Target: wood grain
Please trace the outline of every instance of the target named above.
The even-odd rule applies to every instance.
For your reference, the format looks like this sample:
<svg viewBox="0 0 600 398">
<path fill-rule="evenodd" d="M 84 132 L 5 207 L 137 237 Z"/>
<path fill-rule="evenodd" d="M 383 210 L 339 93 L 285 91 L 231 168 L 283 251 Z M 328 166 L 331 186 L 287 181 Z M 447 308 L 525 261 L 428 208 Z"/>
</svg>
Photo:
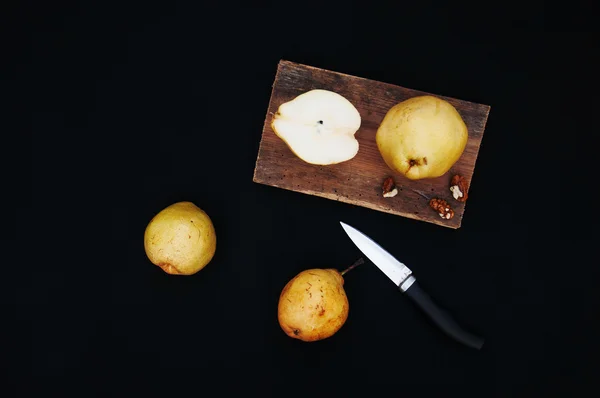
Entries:
<svg viewBox="0 0 600 398">
<path fill-rule="evenodd" d="M 455 174 L 461 174 L 471 184 L 478 154 L 490 108 L 489 106 L 410 89 L 394 85 L 282 60 L 279 63 L 265 120 L 253 178 L 253 182 L 339 201 L 455 229 L 461 226 L 466 204 L 454 200 L 449 189 L 450 178 Z M 438 178 L 412 181 L 393 171 L 385 164 L 378 150 L 375 140 L 376 131 L 388 110 L 394 105 L 411 97 L 428 94 L 434 95 L 451 103 L 459 112 L 467 125 L 469 136 L 465 151 L 449 172 Z M 336 165 L 320 166 L 308 164 L 293 154 L 287 146 L 272 130 L 271 121 L 279 106 L 301 94 L 312 89 L 323 89 L 336 92 L 345 97 L 356 107 L 362 118 L 361 126 L 355 135 L 360 145 L 359 152 L 353 159 Z M 415 192 L 420 191 L 427 196 L 445 199 L 452 205 L 456 215 L 450 220 L 444 220 L 428 206 L 428 200 Z M 400 193 L 392 198 L 383 198 L 382 193 L 382 184 L 387 176 L 393 176 Z"/>
</svg>

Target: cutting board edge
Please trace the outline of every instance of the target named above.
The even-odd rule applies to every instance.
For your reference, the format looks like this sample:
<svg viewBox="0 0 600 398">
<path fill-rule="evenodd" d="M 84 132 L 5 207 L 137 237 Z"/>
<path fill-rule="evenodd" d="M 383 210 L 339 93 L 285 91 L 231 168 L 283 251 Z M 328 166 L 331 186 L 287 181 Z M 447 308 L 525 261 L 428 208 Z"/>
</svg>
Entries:
<svg viewBox="0 0 600 398">
<path fill-rule="evenodd" d="M 418 217 L 411 213 L 406 212 L 394 211 L 366 201 L 355 200 L 346 198 L 344 196 L 307 189 L 308 190 L 298 190 L 284 186 L 281 186 L 262 179 L 257 174 L 256 168 L 253 178 L 253 182 L 259 184 L 269 187 L 286 190 L 288 191 L 340 202 L 350 205 L 366 208 L 395 216 L 399 216 L 417 221 L 438 225 L 454 230 L 459 229 L 462 225 L 462 220 L 465 214 L 461 214 L 458 220 L 458 225 L 450 225 L 443 222 L 433 221 L 436 219 L 426 219 Z"/>
<path fill-rule="evenodd" d="M 438 97 L 446 100 L 462 102 L 462 103 L 469 104 L 485 109 L 485 120 L 487 121 L 488 116 L 491 109 L 491 105 L 479 102 L 454 97 L 407 87 L 400 84 L 367 78 L 342 72 L 325 69 L 284 59 L 282 59 L 278 62 L 277 71 L 273 84 L 274 86 L 282 65 L 297 66 L 313 70 L 324 71 L 330 73 L 355 79 L 363 80 L 369 82 L 402 89 L 412 92 L 417 95 L 428 95 Z M 486 129 L 482 129 L 482 137 L 484 130 Z M 485 128 L 485 123 L 483 127 Z"/>
</svg>

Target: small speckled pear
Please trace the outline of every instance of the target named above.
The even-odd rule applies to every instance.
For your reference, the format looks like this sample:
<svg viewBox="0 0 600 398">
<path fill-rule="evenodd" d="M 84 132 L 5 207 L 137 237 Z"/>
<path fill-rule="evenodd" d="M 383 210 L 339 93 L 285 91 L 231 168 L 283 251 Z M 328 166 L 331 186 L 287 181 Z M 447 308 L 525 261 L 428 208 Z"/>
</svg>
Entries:
<svg viewBox="0 0 600 398">
<path fill-rule="evenodd" d="M 204 268 L 212 259 L 216 251 L 216 232 L 211 219 L 204 211 L 191 202 L 178 202 L 167 207 L 154 216 L 145 229 L 144 245 L 147 256 L 151 262 L 161 268 L 164 272 L 174 275 L 192 275 Z"/>
<path fill-rule="evenodd" d="M 329 338 L 339 331 L 346 321 L 349 314 L 349 302 L 344 289 L 344 280 L 343 275 L 351 269 L 365 261 L 361 259 L 346 270 L 341 272 L 335 269 L 309 269 L 299 273 L 285 285 L 280 295 L 278 307 L 278 320 L 281 328 L 289 337 L 306 342 L 312 342 Z"/>
</svg>

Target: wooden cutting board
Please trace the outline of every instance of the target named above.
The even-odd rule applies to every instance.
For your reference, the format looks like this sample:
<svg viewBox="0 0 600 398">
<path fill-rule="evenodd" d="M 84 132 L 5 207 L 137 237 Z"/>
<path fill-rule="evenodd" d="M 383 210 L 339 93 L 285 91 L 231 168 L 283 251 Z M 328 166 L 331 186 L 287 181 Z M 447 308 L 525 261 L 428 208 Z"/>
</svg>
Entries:
<svg viewBox="0 0 600 398">
<path fill-rule="evenodd" d="M 282 60 L 278 67 L 264 125 L 253 178 L 253 182 L 339 201 L 455 229 L 460 227 L 465 211 L 465 204 L 477 198 L 470 198 L 464 203 L 455 201 L 449 188 L 453 174 L 460 174 L 471 184 L 476 161 L 490 108 L 489 106 L 433 94 L 451 103 L 460 113 L 468 128 L 469 137 L 464 153 L 447 174 L 437 178 L 412 181 L 393 171 L 385 164 L 378 150 L 375 140 L 376 131 L 388 110 L 397 103 L 412 97 L 429 93 Z M 279 106 L 301 94 L 312 89 L 323 89 L 333 91 L 347 98 L 358 110 L 362 118 L 361 126 L 355 135 L 359 143 L 359 152 L 353 159 L 336 165 L 322 166 L 308 164 L 293 154 L 284 142 L 272 130 L 271 121 Z M 427 199 L 415 192 L 415 190 L 428 196 L 444 199 L 452 206 L 456 216 L 449 220 L 442 219 L 437 212 L 430 208 Z M 385 198 L 382 194 L 382 183 L 390 175 L 400 191 L 395 197 Z"/>
</svg>

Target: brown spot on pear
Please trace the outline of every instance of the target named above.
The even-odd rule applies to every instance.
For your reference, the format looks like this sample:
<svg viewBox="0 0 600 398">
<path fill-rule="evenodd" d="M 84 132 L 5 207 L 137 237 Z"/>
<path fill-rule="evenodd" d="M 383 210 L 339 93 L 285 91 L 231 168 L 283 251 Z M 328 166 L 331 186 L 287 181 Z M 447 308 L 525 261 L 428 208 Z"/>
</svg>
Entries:
<svg viewBox="0 0 600 398">
<path fill-rule="evenodd" d="M 192 275 L 204 268 L 212 259 L 216 251 L 216 235 L 213 223 L 208 215 L 201 209 L 191 202 L 178 202 L 167 207 L 153 217 L 146 228 L 144 236 L 144 246 L 146 254 L 150 261 L 167 273 L 173 275 Z"/>
<path fill-rule="evenodd" d="M 343 287 L 344 279 L 341 273 L 335 269 L 309 269 L 299 273 L 285 285 L 280 295 L 278 307 L 278 321 L 283 331 L 290 337 L 307 342 L 311 342 L 326 339 L 337 333 L 347 320 L 349 311 L 349 303 Z M 311 291 L 317 291 L 320 293 L 312 295 Z"/>
</svg>

